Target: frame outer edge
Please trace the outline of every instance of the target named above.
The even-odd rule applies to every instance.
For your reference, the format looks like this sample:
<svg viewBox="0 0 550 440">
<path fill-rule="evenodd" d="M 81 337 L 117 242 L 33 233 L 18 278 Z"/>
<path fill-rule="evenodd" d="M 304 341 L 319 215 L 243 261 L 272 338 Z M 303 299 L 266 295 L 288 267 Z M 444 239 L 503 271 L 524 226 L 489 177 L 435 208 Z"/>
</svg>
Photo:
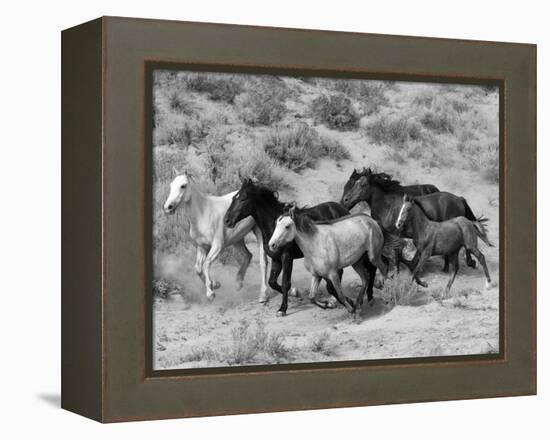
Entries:
<svg viewBox="0 0 550 440">
<path fill-rule="evenodd" d="M 61 32 L 62 59 L 61 63 L 62 81 L 62 125 L 61 129 L 62 185 L 62 265 L 61 400 L 61 408 L 98 421 L 103 420 L 103 401 L 102 382 L 104 370 L 102 360 L 102 236 L 102 180 L 101 170 L 102 106 L 102 19 L 97 19 Z"/>
</svg>

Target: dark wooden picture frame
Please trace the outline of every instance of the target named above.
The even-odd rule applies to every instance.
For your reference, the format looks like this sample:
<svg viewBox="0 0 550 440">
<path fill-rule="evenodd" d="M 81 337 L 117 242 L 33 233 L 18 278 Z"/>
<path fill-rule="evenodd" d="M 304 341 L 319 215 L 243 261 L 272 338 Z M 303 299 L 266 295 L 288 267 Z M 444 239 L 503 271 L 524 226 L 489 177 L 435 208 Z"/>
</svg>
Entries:
<svg viewBox="0 0 550 440">
<path fill-rule="evenodd" d="M 336 407 L 533 394 L 536 390 L 536 45 L 437 39 L 104 17 L 62 32 L 62 407 L 103 422 Z M 500 89 L 500 353 L 492 355 L 205 369 L 155 372 L 151 367 L 151 135 L 150 94 L 151 69 L 162 67 L 198 70 L 385 79 L 498 85 Z"/>
</svg>

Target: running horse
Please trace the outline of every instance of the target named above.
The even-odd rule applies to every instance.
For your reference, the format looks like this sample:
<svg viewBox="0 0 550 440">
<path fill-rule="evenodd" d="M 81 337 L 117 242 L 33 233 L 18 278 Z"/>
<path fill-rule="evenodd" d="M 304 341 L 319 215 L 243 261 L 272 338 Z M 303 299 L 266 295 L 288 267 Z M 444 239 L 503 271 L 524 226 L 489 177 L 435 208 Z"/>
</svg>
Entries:
<svg viewBox="0 0 550 440">
<path fill-rule="evenodd" d="M 275 228 L 269 243 L 269 248 L 274 251 L 294 240 L 304 255 L 304 264 L 306 268 L 312 275 L 311 286 L 309 295 L 310 299 L 315 299 L 321 279 L 330 279 L 337 293 L 338 301 L 345 306 L 349 313 L 354 314 L 361 308 L 365 292 L 367 292 L 369 303 L 373 298 L 373 287 L 377 267 L 381 272 L 383 276 L 387 276 L 388 267 L 382 256 L 382 250 L 384 243 L 384 238 L 381 228 L 373 218 L 364 213 L 353 214 L 335 219 L 315 222 L 302 211 L 294 207 L 277 219 Z M 340 279 L 340 271 L 351 265 L 360 277 L 362 282 L 362 287 L 355 303 L 344 295 Z"/>
<path fill-rule="evenodd" d="M 429 257 L 433 255 L 442 255 L 448 257 L 453 266 L 445 291 L 444 296 L 448 295 L 459 269 L 459 251 L 463 247 L 474 255 L 483 268 L 487 280 L 486 289 L 492 284 L 484 256 L 478 247 L 478 236 L 487 246 L 494 247 L 488 238 L 485 225 L 488 220 L 481 217 L 473 222 L 465 217 L 460 216 L 441 222 L 431 221 L 426 212 L 423 202 L 418 199 L 405 194 L 402 199 L 402 203 L 395 226 L 398 230 L 408 226 L 412 233 L 412 237 L 417 250 L 414 260 L 416 264 L 413 270 L 411 282 L 411 290 L 413 281 Z"/>
<path fill-rule="evenodd" d="M 266 187 L 253 182 L 250 178 L 245 178 L 242 183 L 240 190 L 234 195 L 230 206 L 225 215 L 225 225 L 230 228 L 234 227 L 245 218 L 252 217 L 260 229 L 262 234 L 264 251 L 271 257 L 271 270 L 268 283 L 272 289 L 282 294 L 282 302 L 276 316 L 285 316 L 288 308 L 288 296 L 291 289 L 291 278 L 294 260 L 303 258 L 303 254 L 295 242 L 290 242 L 276 250 L 269 248 L 268 243 L 274 231 L 277 218 L 288 208 L 287 204 L 279 201 L 277 193 Z M 315 220 L 332 219 L 348 215 L 349 211 L 336 202 L 326 202 L 304 209 L 304 214 Z M 327 291 L 334 297 L 338 296 L 331 281 L 326 279 Z M 315 301 L 316 305 L 327 308 L 329 304 Z M 282 270 L 282 285 L 279 285 L 278 280 Z"/>
<path fill-rule="evenodd" d="M 426 194 L 426 191 L 438 190 L 434 185 L 421 185 L 403 186 L 386 173 L 375 173 L 369 168 L 365 168 L 358 177 L 356 170 L 353 185 L 348 181 L 342 197 L 341 202 L 346 208 L 350 209 L 361 201 L 366 201 L 370 206 L 371 214 L 380 224 L 382 228 L 390 232 L 395 230 L 395 225 L 402 203 L 403 194 L 415 197 L 422 202 L 429 219 L 433 221 L 444 221 L 456 217 L 463 216 L 472 221 L 477 220 L 466 200 L 451 193 L 439 191 Z M 466 254 L 466 260 L 469 267 L 475 268 L 476 264 L 467 249 Z M 412 238 L 412 232 L 406 227 L 403 235 L 408 238 Z M 447 272 L 449 268 L 449 261 L 446 257 L 443 271 Z M 403 261 L 412 271 L 413 267 L 410 262 Z"/>
<path fill-rule="evenodd" d="M 196 255 L 195 270 L 197 274 L 205 284 L 207 299 L 213 299 L 215 295 L 213 290 L 220 287 L 220 283 L 212 279 L 210 272 L 211 265 L 215 261 L 222 249 L 232 245 L 242 256 L 242 262 L 237 273 L 238 288 L 242 287 L 246 272 L 252 258 L 252 255 L 245 245 L 244 238 L 250 232 L 254 233 L 258 244 L 261 274 L 261 286 L 259 301 L 264 303 L 267 299 L 266 292 L 267 288 L 266 275 L 267 258 L 262 245 L 261 232 L 252 217 L 243 218 L 234 228 L 226 228 L 223 221 L 226 213 L 237 191 L 231 192 L 222 196 L 214 196 L 203 194 L 195 185 L 190 175 L 185 171 L 181 174 L 174 169 L 175 176 L 170 184 L 170 192 L 164 204 L 164 213 L 173 214 L 180 206 L 184 206 L 184 212 L 188 220 L 189 228 L 189 235 L 197 251 Z"/>
</svg>

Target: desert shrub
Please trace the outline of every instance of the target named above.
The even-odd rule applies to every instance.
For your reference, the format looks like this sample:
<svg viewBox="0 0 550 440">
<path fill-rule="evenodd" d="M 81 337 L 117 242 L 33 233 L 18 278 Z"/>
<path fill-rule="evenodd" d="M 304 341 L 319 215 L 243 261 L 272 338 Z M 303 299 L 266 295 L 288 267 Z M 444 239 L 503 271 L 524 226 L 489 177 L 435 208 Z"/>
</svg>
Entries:
<svg viewBox="0 0 550 440">
<path fill-rule="evenodd" d="M 284 94 L 278 92 L 278 88 L 272 89 L 265 88 L 263 89 L 251 88 L 250 90 L 240 95 L 236 100 L 237 108 L 240 117 L 246 124 L 254 126 L 263 125 L 270 125 L 281 120 L 286 112 Z"/>
<path fill-rule="evenodd" d="M 176 294 L 183 294 L 183 288 L 178 284 L 174 282 L 162 279 L 155 278 L 152 284 L 152 288 L 153 296 L 161 298 L 167 298 L 171 295 Z"/>
<path fill-rule="evenodd" d="M 315 121 L 326 125 L 330 128 L 338 130 L 351 130 L 359 127 L 359 116 L 353 107 L 350 99 L 342 93 L 337 94 L 328 96 L 323 94 L 313 100 L 310 105 L 310 112 Z"/>
<path fill-rule="evenodd" d="M 336 80 L 332 82 L 334 91 L 342 93 L 353 99 L 357 100 L 367 115 L 377 112 L 381 106 L 389 104 L 389 100 L 385 93 L 391 87 L 388 83 L 383 81 L 361 80 Z"/>
<path fill-rule="evenodd" d="M 455 130 L 453 121 L 449 114 L 444 112 L 436 112 L 428 111 L 421 117 L 420 121 L 423 126 L 439 134 L 446 133 L 454 133 Z"/>
<path fill-rule="evenodd" d="M 203 158 L 204 164 L 203 170 L 200 174 L 201 182 L 205 191 L 216 194 L 223 194 L 241 187 L 241 177 L 248 177 L 253 178 L 262 184 L 273 189 L 279 189 L 283 184 L 282 177 L 276 161 L 267 154 L 264 149 L 257 145 L 251 140 L 245 140 L 237 144 L 230 138 L 230 132 L 226 129 L 219 127 L 211 132 L 200 146 L 197 154 Z"/>
<path fill-rule="evenodd" d="M 499 147 L 497 143 L 487 145 L 487 148 L 480 151 L 479 156 L 477 160 L 477 167 L 479 171 L 481 171 L 484 178 L 491 183 L 499 183 Z"/>
<path fill-rule="evenodd" d="M 232 104 L 237 96 L 242 92 L 242 80 L 239 76 L 224 74 L 198 73 L 191 73 L 186 76 L 185 81 L 187 89 L 195 92 L 207 94 L 208 98 L 214 101 L 221 101 Z"/>
<path fill-rule="evenodd" d="M 421 126 L 415 119 L 404 116 L 398 117 L 394 117 L 380 116 L 368 124 L 366 128 L 367 134 L 378 144 L 385 144 L 394 147 L 403 147 L 408 141 L 419 141 L 425 139 L 426 135 Z"/>
<path fill-rule="evenodd" d="M 153 132 L 153 142 L 155 146 L 164 145 L 172 145 L 184 149 L 203 140 L 210 130 L 210 120 L 200 119 L 179 118 L 175 120 L 171 119 L 161 126 L 155 128 Z"/>
<path fill-rule="evenodd" d="M 192 115 L 194 112 L 192 104 L 183 98 L 180 93 L 174 92 L 170 94 L 168 100 L 170 109 L 175 112 L 187 115 L 188 116 Z"/>
<path fill-rule="evenodd" d="M 288 126 L 279 126 L 274 128 L 268 133 L 264 142 L 264 151 L 279 164 L 294 171 L 300 171 L 306 168 L 313 168 L 317 163 L 320 158 L 326 157 L 336 160 L 341 160 L 350 158 L 349 153 L 345 147 L 336 140 L 319 134 L 315 129 L 303 123 L 298 123 Z"/>
<path fill-rule="evenodd" d="M 330 334 L 326 331 L 318 334 L 312 337 L 310 343 L 310 347 L 311 351 L 329 356 L 334 353 L 334 346 L 330 339 Z"/>
</svg>

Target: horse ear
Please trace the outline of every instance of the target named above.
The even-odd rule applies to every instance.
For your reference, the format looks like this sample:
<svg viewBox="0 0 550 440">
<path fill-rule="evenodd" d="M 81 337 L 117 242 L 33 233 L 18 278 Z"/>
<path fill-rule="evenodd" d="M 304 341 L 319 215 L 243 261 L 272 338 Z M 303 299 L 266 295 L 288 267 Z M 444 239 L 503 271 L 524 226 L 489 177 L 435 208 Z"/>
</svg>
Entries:
<svg viewBox="0 0 550 440">
<path fill-rule="evenodd" d="M 180 175 L 181 173 L 178 171 L 176 167 L 172 167 L 172 177 L 176 177 Z"/>
<path fill-rule="evenodd" d="M 296 205 L 295 207 L 295 205 L 291 205 L 291 206 L 288 212 L 290 217 L 294 220 L 295 212 Z"/>
<path fill-rule="evenodd" d="M 403 201 L 406 202 L 410 202 L 412 201 L 412 197 L 410 195 L 405 193 L 403 197 Z"/>
</svg>

